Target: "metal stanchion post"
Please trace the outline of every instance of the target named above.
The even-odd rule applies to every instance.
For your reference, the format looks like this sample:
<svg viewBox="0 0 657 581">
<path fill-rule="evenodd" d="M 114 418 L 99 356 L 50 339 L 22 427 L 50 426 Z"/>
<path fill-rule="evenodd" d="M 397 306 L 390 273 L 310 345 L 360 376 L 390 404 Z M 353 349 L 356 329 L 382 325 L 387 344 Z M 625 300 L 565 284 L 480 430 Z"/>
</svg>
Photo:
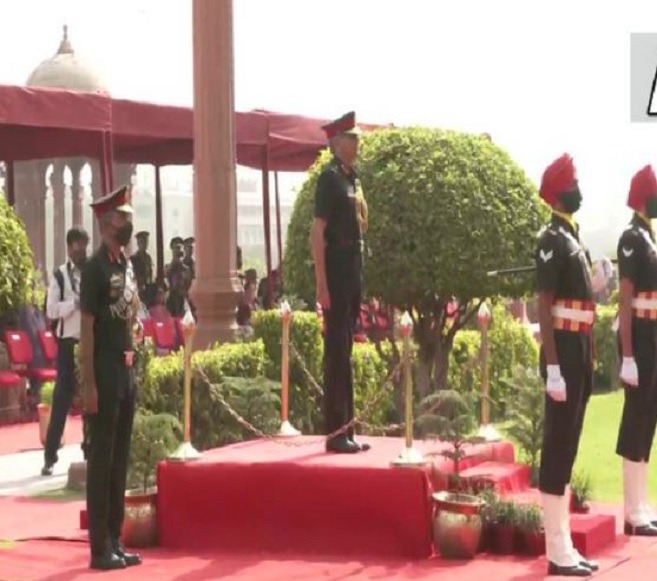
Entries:
<svg viewBox="0 0 657 581">
<path fill-rule="evenodd" d="M 284 301 L 281 305 L 282 331 L 281 377 L 281 424 L 278 434 L 279 437 L 293 437 L 301 435 L 301 432 L 294 428 L 288 419 L 289 407 L 289 360 L 290 328 L 292 317 L 292 311 L 288 302 Z"/>
<path fill-rule="evenodd" d="M 192 373 L 192 352 L 193 338 L 196 331 L 196 324 L 190 311 L 188 310 L 183 320 L 183 332 L 185 337 L 184 354 L 184 438 L 183 442 L 173 454 L 168 459 L 175 461 L 188 461 L 200 459 L 201 455 L 193 446 L 191 442 L 191 395 Z"/>
<path fill-rule="evenodd" d="M 405 312 L 401 319 L 400 330 L 403 340 L 402 362 L 403 372 L 403 382 L 405 393 L 405 438 L 404 447 L 400 455 L 392 462 L 393 466 L 401 467 L 418 466 L 424 465 L 426 462 L 421 451 L 413 447 L 413 385 L 411 351 L 411 337 L 413 326 L 412 320 L 408 312 Z"/>
</svg>

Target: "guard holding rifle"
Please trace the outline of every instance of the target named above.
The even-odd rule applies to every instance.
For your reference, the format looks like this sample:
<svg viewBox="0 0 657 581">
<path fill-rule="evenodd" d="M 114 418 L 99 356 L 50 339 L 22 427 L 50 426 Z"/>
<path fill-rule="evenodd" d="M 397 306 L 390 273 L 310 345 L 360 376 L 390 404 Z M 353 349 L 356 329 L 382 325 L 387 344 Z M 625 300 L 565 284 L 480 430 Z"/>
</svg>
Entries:
<svg viewBox="0 0 657 581">
<path fill-rule="evenodd" d="M 548 575 L 577 576 L 586 577 L 599 568 L 596 563 L 585 560 L 573 546 L 570 533 L 569 496 L 567 492 L 577 451 L 586 408 L 592 389 L 593 369 L 591 333 L 595 315 L 591 277 L 591 261 L 579 238 L 579 229 L 573 217 L 580 207 L 582 199 L 572 158 L 565 154 L 545 169 L 539 195 L 553 210 L 551 221 L 540 233 L 535 257 L 539 297 L 539 319 L 542 341 L 540 363 L 541 373 L 546 383 L 545 421 L 539 478 L 544 514 Z"/>
<path fill-rule="evenodd" d="M 81 331 L 80 346 L 85 418 L 85 454 L 87 461 L 87 508 L 91 557 L 90 568 L 104 570 L 118 569 L 141 563 L 140 556 L 126 552 L 119 541 L 124 517 L 124 502 L 130 445 L 135 407 L 135 393 L 133 370 L 133 332 L 139 307 L 138 288 L 131 261 L 123 253 L 132 236 L 132 208 L 130 204 L 128 188 L 124 186 L 93 203 L 92 207 L 99 222 L 103 243 L 86 263 L 82 272 L 80 287 Z"/>
<path fill-rule="evenodd" d="M 625 389 L 625 401 L 616 451 L 623 459 L 623 473 L 626 535 L 657 536 L 657 516 L 649 506 L 647 497 L 648 465 L 657 423 L 657 251 L 651 220 L 657 217 L 657 180 L 652 166 L 646 166 L 633 177 L 627 203 L 634 213 L 631 223 L 620 237 L 617 250 L 620 284 L 619 319 L 622 362 L 620 377 Z"/>
<path fill-rule="evenodd" d="M 367 227 L 367 214 L 366 205 L 354 167 L 357 156 L 360 131 L 355 122 L 355 114 L 351 112 L 324 126 L 334 158 L 323 170 L 318 178 L 315 197 L 314 219 L 311 232 L 311 245 L 315 266 L 317 302 L 322 306 L 325 325 L 324 348 L 324 406 L 325 428 L 329 436 L 354 419 L 354 401 L 351 362 L 354 327 L 360 311 L 362 264 L 362 238 Z M 326 443 L 326 451 L 338 453 L 355 453 L 369 449 L 367 444 L 360 445 L 354 441 L 354 431 L 352 426 L 348 431 L 328 439 Z"/>
</svg>

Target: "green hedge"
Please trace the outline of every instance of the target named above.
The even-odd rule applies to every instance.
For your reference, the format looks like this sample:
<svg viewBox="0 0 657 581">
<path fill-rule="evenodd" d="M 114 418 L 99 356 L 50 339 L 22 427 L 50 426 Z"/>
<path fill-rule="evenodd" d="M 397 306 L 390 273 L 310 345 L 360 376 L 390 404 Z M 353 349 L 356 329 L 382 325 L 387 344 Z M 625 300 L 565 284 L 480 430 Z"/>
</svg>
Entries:
<svg viewBox="0 0 657 581">
<path fill-rule="evenodd" d="M 597 309 L 596 322 L 594 326 L 594 341 L 596 358 L 594 376 L 594 383 L 593 387 L 594 391 L 605 391 L 615 389 L 619 387 L 619 365 L 617 340 L 616 333 L 612 330 L 612 326 L 617 314 L 617 306 L 599 306 Z"/>
</svg>

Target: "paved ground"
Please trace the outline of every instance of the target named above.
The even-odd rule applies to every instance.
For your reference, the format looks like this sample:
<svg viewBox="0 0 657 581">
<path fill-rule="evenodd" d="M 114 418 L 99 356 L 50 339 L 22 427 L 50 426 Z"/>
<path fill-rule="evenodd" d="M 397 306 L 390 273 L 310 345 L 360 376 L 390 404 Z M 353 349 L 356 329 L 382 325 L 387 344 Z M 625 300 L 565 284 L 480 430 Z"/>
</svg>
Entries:
<svg viewBox="0 0 657 581">
<path fill-rule="evenodd" d="M 71 463 L 83 460 L 82 452 L 79 444 L 64 446 L 59 452 L 59 461 L 56 465 L 52 476 L 43 478 L 40 474 L 43 463 L 43 450 L 33 450 L 15 454 L 5 455 L 0 455 L 0 496 L 32 495 L 43 492 L 60 489 L 66 485 L 68 468 Z"/>
</svg>

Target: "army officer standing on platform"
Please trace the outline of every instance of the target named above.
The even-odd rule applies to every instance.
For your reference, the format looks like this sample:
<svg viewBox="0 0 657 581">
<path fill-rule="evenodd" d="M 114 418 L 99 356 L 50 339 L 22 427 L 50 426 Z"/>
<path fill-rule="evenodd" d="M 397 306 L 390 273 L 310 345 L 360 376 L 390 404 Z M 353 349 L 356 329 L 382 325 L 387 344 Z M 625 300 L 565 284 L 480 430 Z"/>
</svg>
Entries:
<svg viewBox="0 0 657 581">
<path fill-rule="evenodd" d="M 135 387 L 133 383 L 133 331 L 139 306 L 138 289 L 131 262 L 123 252 L 132 237 L 132 209 L 129 200 L 127 187 L 122 187 L 91 204 L 99 224 L 103 243 L 83 267 L 80 286 L 81 334 L 80 344 L 85 423 L 85 453 L 87 461 L 87 509 L 91 556 L 90 568 L 102 570 L 118 569 L 142 563 L 138 555 L 126 553 L 119 539 L 124 517 L 124 501 L 128 463 L 135 407 Z"/>
<path fill-rule="evenodd" d="M 314 219 L 311 230 L 311 246 L 315 268 L 317 301 L 323 308 L 325 326 L 324 349 L 324 407 L 325 429 L 329 436 L 354 419 L 354 402 L 351 360 L 354 326 L 361 304 L 362 237 L 367 227 L 367 214 L 366 205 L 354 167 L 357 156 L 360 132 L 355 123 L 355 114 L 351 112 L 324 127 L 334 159 L 323 169 L 318 179 L 315 198 Z M 354 441 L 354 431 L 352 427 L 347 431 L 326 440 L 326 451 L 338 453 L 355 453 L 369 449 L 367 444 L 360 445 Z"/>
</svg>

